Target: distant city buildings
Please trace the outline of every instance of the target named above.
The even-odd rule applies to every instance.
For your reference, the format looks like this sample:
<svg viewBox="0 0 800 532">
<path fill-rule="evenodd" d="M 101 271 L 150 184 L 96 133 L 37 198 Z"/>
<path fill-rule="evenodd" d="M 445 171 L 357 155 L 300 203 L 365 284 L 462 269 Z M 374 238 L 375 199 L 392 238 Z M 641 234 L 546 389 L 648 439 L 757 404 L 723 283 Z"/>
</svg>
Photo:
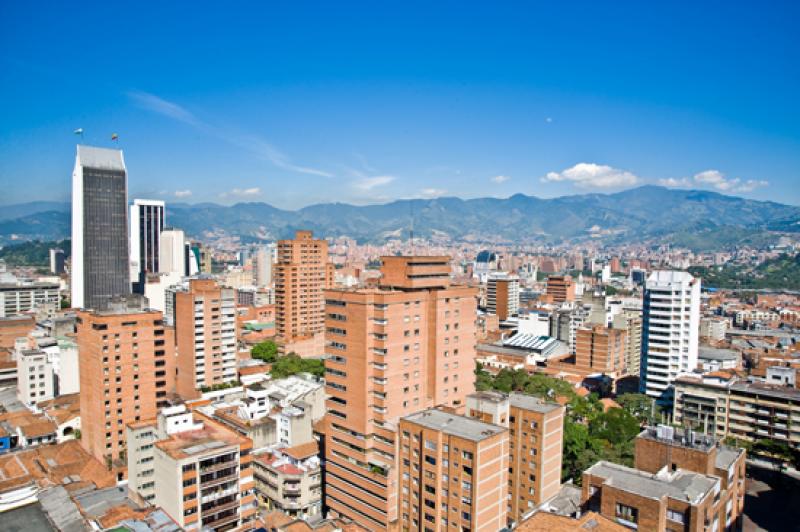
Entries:
<svg viewBox="0 0 800 532">
<path fill-rule="evenodd" d="M 66 256 L 64 251 L 60 249 L 54 248 L 49 250 L 50 268 L 50 272 L 57 275 L 65 274 L 65 262 Z"/>
</svg>

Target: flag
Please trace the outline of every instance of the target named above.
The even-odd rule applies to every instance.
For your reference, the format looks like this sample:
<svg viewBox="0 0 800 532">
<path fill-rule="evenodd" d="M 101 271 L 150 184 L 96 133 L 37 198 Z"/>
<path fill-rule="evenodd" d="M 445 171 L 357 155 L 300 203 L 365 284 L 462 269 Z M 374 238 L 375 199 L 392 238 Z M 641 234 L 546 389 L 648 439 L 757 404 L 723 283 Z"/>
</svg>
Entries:
<svg viewBox="0 0 800 532">
<path fill-rule="evenodd" d="M 119 135 L 116 133 L 112 133 L 111 138 L 112 141 L 118 141 Z"/>
<path fill-rule="evenodd" d="M 74 130 L 74 134 L 82 136 L 84 132 L 83 128 L 78 128 Z"/>
</svg>

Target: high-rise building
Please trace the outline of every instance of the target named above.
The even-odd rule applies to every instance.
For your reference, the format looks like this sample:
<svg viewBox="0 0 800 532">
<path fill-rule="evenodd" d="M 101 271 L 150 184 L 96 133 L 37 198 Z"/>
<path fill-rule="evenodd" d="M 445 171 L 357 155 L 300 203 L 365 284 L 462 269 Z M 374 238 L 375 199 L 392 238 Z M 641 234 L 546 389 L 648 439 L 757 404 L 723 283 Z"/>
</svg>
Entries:
<svg viewBox="0 0 800 532">
<path fill-rule="evenodd" d="M 486 308 L 488 313 L 496 314 L 500 320 L 506 320 L 508 317 L 517 315 L 519 310 L 519 277 L 503 272 L 501 273 L 490 273 L 487 280 L 487 291 Z"/>
<path fill-rule="evenodd" d="M 303 351 L 300 355 L 321 355 L 324 348 L 323 343 L 325 303 L 323 294 L 325 289 L 333 285 L 333 266 L 328 260 L 328 244 L 326 240 L 314 239 L 311 231 L 297 231 L 294 240 L 280 240 L 277 245 L 277 260 L 274 270 L 275 279 L 276 323 L 276 332 L 280 344 L 285 346 L 320 338 L 307 350 L 286 348 L 285 350 Z"/>
<path fill-rule="evenodd" d="M 65 273 L 65 252 L 60 249 L 52 248 L 49 250 L 50 262 L 50 272 L 59 275 Z"/>
<path fill-rule="evenodd" d="M 252 441 L 217 421 L 198 413 L 189 411 L 182 404 L 161 409 L 156 419 L 130 423 L 127 427 L 129 488 L 135 498 L 161 508 L 185 531 L 213 530 L 254 530 L 257 509 L 254 492 L 255 486 L 251 463 Z"/>
<path fill-rule="evenodd" d="M 567 344 L 571 354 L 575 354 L 576 348 L 577 331 L 590 319 L 590 312 L 585 306 L 578 306 L 573 308 L 565 308 L 554 311 L 550 320 L 550 336 L 559 340 Z"/>
<path fill-rule="evenodd" d="M 614 315 L 612 322 L 614 328 L 626 332 L 624 356 L 627 374 L 639 376 L 640 372 L 640 360 L 642 337 L 642 313 L 641 309 L 635 308 L 623 308 L 622 311 Z"/>
<path fill-rule="evenodd" d="M 701 282 L 686 272 L 678 271 L 654 271 L 647 280 L 643 298 L 643 329 L 641 355 L 640 390 L 663 404 L 672 403 L 674 391 L 673 384 L 679 373 L 693 371 L 697 367 Z"/>
<path fill-rule="evenodd" d="M 379 286 L 365 290 L 326 290 L 326 385 L 328 394 L 326 424 L 326 504 L 336 514 L 347 517 L 370 529 L 383 529 L 398 520 L 397 461 L 396 451 L 397 425 L 399 418 L 436 406 L 446 405 L 463 411 L 467 395 L 474 391 L 476 288 L 451 284 L 449 257 L 413 257 L 384 257 Z"/>
<path fill-rule="evenodd" d="M 164 326 L 161 312 L 143 310 L 141 297 L 129 296 L 111 301 L 104 311 L 79 311 L 77 321 L 77 341 L 80 358 L 79 372 L 80 378 L 81 443 L 86 450 L 101 462 L 114 466 L 125 466 L 120 460 L 125 448 L 125 424 L 154 418 L 159 407 L 168 405 L 168 396 L 174 389 L 174 341 L 173 330 Z"/>
<path fill-rule="evenodd" d="M 160 256 L 161 233 L 164 229 L 165 221 L 165 205 L 163 201 L 155 200 L 135 199 L 130 207 L 130 279 L 132 283 L 136 283 L 141 287 L 145 275 L 162 271 L 159 266 Z"/>
<path fill-rule="evenodd" d="M 53 365 L 48 359 L 47 353 L 39 349 L 24 349 L 16 352 L 17 364 L 17 399 L 28 407 L 34 407 L 37 403 L 53 399 L 55 379 Z"/>
<path fill-rule="evenodd" d="M 561 303 L 575 300 L 575 283 L 571 276 L 567 275 L 552 275 L 547 278 L 546 289 L 546 295 L 551 296 L 554 303 Z"/>
<path fill-rule="evenodd" d="M 200 389 L 234 381 L 237 377 L 236 357 L 237 347 L 236 295 L 234 289 L 220 287 L 213 279 L 203 278 L 190 279 L 188 290 L 175 292 L 174 316 L 177 351 L 177 392 L 186 399 L 198 397 Z"/>
<path fill-rule="evenodd" d="M 509 432 L 503 427 L 435 409 L 430 409 L 401 418 L 399 425 L 400 439 L 399 498 L 400 530 L 503 530 L 507 524 L 507 486 L 509 471 Z"/>
<path fill-rule="evenodd" d="M 627 372 L 627 367 L 625 359 L 626 334 L 623 330 L 606 327 L 602 325 L 595 325 L 578 329 L 576 337 L 575 360 L 575 369 L 587 373 L 601 373 L 616 377 L 624 376 Z"/>
<path fill-rule="evenodd" d="M 72 200 L 71 305 L 76 308 L 100 309 L 115 296 L 126 295 L 131 292 L 128 237 L 127 175 L 122 152 L 118 150 L 79 145 L 73 175 Z"/>
<path fill-rule="evenodd" d="M 259 288 L 267 288 L 272 285 L 273 265 L 276 248 L 274 244 L 259 246 L 253 257 L 254 275 L 254 284 Z"/>
<path fill-rule="evenodd" d="M 547 402 L 530 395 L 519 393 L 506 394 L 492 391 L 474 393 L 467 398 L 467 415 L 490 423 L 508 428 L 510 441 L 508 468 L 507 507 L 509 520 L 517 523 L 537 506 L 558 494 L 561 484 L 564 407 L 556 403 Z"/>
<path fill-rule="evenodd" d="M 166 273 L 177 273 L 183 276 L 189 275 L 187 263 L 187 252 L 184 232 L 179 229 L 166 229 L 162 231 L 160 238 L 159 257 L 159 272 Z"/>
</svg>

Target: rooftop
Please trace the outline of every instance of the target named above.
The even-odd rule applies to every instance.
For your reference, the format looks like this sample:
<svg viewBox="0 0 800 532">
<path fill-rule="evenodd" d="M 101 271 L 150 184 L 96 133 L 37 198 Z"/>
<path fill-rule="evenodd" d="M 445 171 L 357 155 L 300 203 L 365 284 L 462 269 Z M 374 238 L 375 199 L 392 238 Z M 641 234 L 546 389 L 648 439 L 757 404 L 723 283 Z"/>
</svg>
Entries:
<svg viewBox="0 0 800 532">
<path fill-rule="evenodd" d="M 101 169 L 125 171 L 125 167 L 121 150 L 96 147 L 85 145 L 77 145 L 77 156 L 81 166 L 90 168 Z"/>
<path fill-rule="evenodd" d="M 716 445 L 716 440 L 712 437 L 699 432 L 663 425 L 656 427 L 647 427 L 637 436 L 640 438 L 663 443 L 674 446 L 689 448 L 705 452 L 710 452 Z"/>
<path fill-rule="evenodd" d="M 740 358 L 740 353 L 735 350 L 719 348 L 715 348 L 706 346 L 700 346 L 698 349 L 698 356 L 700 359 L 713 360 L 731 360 L 738 361 Z"/>
<path fill-rule="evenodd" d="M 800 390 L 787 386 L 772 385 L 758 382 L 737 382 L 730 386 L 730 391 L 750 394 L 754 394 L 782 399 L 786 399 L 796 401 L 800 401 Z"/>
<path fill-rule="evenodd" d="M 716 469 L 726 470 L 734 463 L 745 453 L 744 449 L 729 447 L 725 445 L 720 445 L 718 449 L 715 464 Z"/>
<path fill-rule="evenodd" d="M 446 434 L 477 442 L 494 436 L 505 431 L 505 428 L 466 417 L 434 409 L 429 409 L 402 418 L 403 420 L 431 429 L 440 431 Z"/>
<path fill-rule="evenodd" d="M 194 414 L 201 418 L 194 420 L 203 422 L 203 429 L 175 433 L 164 439 L 156 442 L 155 446 L 174 459 L 179 460 L 191 457 L 201 457 L 206 454 L 219 452 L 222 448 L 232 446 L 241 446 L 248 440 L 216 421 L 201 415 Z"/>
<path fill-rule="evenodd" d="M 531 517 L 520 523 L 516 530 L 524 532 L 542 531 L 559 532 L 587 531 L 598 532 L 626 532 L 630 529 L 619 524 L 595 512 L 588 512 L 575 519 L 568 517 L 541 511 L 532 515 Z"/>
<path fill-rule="evenodd" d="M 681 469 L 671 473 L 661 472 L 653 474 L 605 461 L 599 461 L 583 473 L 605 479 L 603 485 L 612 487 L 650 499 L 659 500 L 665 497 L 691 504 L 697 504 L 701 501 L 719 485 L 718 478 L 691 472 Z"/>
<path fill-rule="evenodd" d="M 548 413 L 562 408 L 559 404 L 545 401 L 535 396 L 527 394 L 515 392 L 512 392 L 509 396 L 510 405 L 521 409 L 543 413 Z"/>
</svg>

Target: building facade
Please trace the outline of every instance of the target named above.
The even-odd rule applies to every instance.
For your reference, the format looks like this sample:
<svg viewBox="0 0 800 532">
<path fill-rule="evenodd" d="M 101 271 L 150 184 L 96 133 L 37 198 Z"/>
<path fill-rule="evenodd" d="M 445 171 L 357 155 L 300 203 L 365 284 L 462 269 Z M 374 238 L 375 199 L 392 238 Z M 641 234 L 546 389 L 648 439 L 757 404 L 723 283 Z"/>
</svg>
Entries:
<svg viewBox="0 0 800 532">
<path fill-rule="evenodd" d="M 48 359 L 47 353 L 38 349 L 25 349 L 17 352 L 17 399 L 30 408 L 35 408 L 37 403 L 53 399 L 55 379 L 53 365 Z"/>
<path fill-rule="evenodd" d="M 588 374 L 593 373 L 601 373 L 616 377 L 624 376 L 627 372 L 627 366 L 625 358 L 626 334 L 624 330 L 606 327 L 602 325 L 596 325 L 589 327 L 579 328 L 576 334 L 575 363 L 575 369 Z"/>
<path fill-rule="evenodd" d="M 500 320 L 505 320 L 512 316 L 516 316 L 519 311 L 519 278 L 515 275 L 511 275 L 504 273 L 491 273 L 487 280 L 487 287 L 486 308 L 488 313 L 496 314 Z"/>
<path fill-rule="evenodd" d="M 155 200 L 135 199 L 130 207 L 130 218 L 129 222 L 130 236 L 130 279 L 132 283 L 143 283 L 143 277 L 147 274 L 157 273 L 161 271 L 159 265 L 161 236 L 165 223 L 165 205 L 163 201 Z"/>
<path fill-rule="evenodd" d="M 640 390 L 660 403 L 669 404 L 673 402 L 674 389 L 673 385 L 678 374 L 692 371 L 697 367 L 698 353 L 701 282 L 686 272 L 676 271 L 655 271 L 650 275 L 645 285 L 643 300 L 643 330 L 641 356 Z"/>
<path fill-rule="evenodd" d="M 127 186 L 127 175 L 122 152 L 118 150 L 79 145 L 73 174 L 72 201 L 71 303 L 74 308 L 102 309 L 112 297 L 128 295 L 131 290 L 129 257 Z"/>
<path fill-rule="evenodd" d="M 575 283 L 571 276 L 567 275 L 561 276 L 552 275 L 547 278 L 546 287 L 546 294 L 551 297 L 554 303 L 560 303 L 574 301 L 575 299 Z"/>
<path fill-rule="evenodd" d="M 29 281 L 17 280 L 13 282 L 0 283 L 0 318 L 11 317 L 48 307 L 55 309 L 59 308 L 60 298 L 60 287 L 58 282 L 40 281 Z"/>
</svg>

